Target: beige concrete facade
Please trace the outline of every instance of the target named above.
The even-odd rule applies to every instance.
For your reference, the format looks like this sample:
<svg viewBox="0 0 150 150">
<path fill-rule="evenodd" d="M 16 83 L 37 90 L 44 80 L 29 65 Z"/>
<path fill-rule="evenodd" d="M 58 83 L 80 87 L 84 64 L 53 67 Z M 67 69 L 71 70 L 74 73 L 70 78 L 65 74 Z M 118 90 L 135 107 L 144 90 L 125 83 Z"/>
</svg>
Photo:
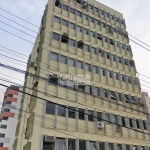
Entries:
<svg viewBox="0 0 150 150">
<path fill-rule="evenodd" d="M 68 139 L 74 139 L 76 144 L 76 150 L 80 150 L 78 142 L 79 144 L 80 139 L 85 140 L 86 150 L 90 150 L 90 141 L 96 142 L 96 150 L 102 150 L 99 145 L 99 142 L 104 142 L 104 150 L 111 150 L 109 147 L 109 143 L 113 143 L 113 149 L 119 150 L 117 144 L 120 145 L 122 150 L 127 150 L 126 145 L 129 145 L 130 149 L 131 150 L 135 147 L 140 150 L 142 149 L 147 150 L 150 145 L 150 132 L 149 123 L 145 121 L 145 129 L 142 121 L 146 120 L 145 109 L 143 105 L 139 102 L 141 89 L 136 74 L 136 70 L 132 57 L 132 51 L 128 41 L 125 22 L 122 14 L 96 1 L 88 0 L 89 9 L 84 9 L 82 5 L 83 1 L 79 1 L 69 0 L 60 1 L 61 5 L 60 7 L 55 6 L 55 0 L 49 0 L 44 13 L 41 24 L 41 28 L 38 35 L 30 57 L 28 63 L 27 72 L 37 75 L 33 77 L 27 74 L 25 80 L 25 87 L 24 91 L 28 94 L 24 94 L 22 99 L 21 116 L 18 123 L 16 135 L 16 139 L 14 143 L 14 150 L 48 150 L 43 148 L 43 140 L 46 135 L 55 137 L 54 149 L 60 150 L 56 147 L 56 143 L 57 138 L 64 138 L 65 142 L 66 150 L 69 150 Z M 61 76 L 71 75 L 76 77 L 77 88 L 80 82 L 89 83 L 88 77 L 90 76 L 90 94 L 74 89 L 74 90 L 50 83 L 49 75 L 53 75 L 54 74 Z M 55 113 L 54 115 L 46 113 L 47 102 L 44 99 L 49 101 L 55 103 Z M 102 113 L 102 122 L 104 122 L 104 128 L 98 128 L 97 114 Z M 74 119 L 68 116 L 68 107 L 72 107 L 76 110 Z M 65 107 L 65 116 L 58 115 L 59 104 Z M 69 37 L 69 43 L 67 44 L 62 42 L 62 37 L 63 33 L 67 33 Z M 78 44 L 81 39 L 84 43 L 84 47 L 88 44 L 89 51 L 79 48 Z M 117 124 L 121 126 L 121 130 L 116 132 L 116 126 L 113 121 L 113 116 L 117 116 Z M 84 119 L 79 119 L 79 108 L 84 110 Z M 87 115 L 91 110 L 94 117 L 93 121 L 89 121 L 89 116 Z M 59 60 L 50 59 L 53 53 L 57 54 Z M 60 57 L 63 56 L 67 59 L 66 63 L 61 63 Z M 111 97 L 111 91 L 117 94 L 115 100 Z M 71 58 L 75 64 L 74 66 L 69 65 L 68 63 Z M 90 65 L 90 72 L 85 69 L 86 63 Z M 59 40 L 54 39 L 54 33 L 59 35 Z M 98 95 L 93 94 L 96 88 L 98 88 Z M 30 66 L 31 61 L 36 61 L 35 65 Z M 77 31 L 77 27 L 81 27 L 81 32 Z M 113 29 L 113 33 L 109 33 L 109 28 Z M 97 69 L 96 73 L 92 70 L 95 66 Z M 78 77 L 78 75 L 85 75 L 85 78 Z M 71 8 L 77 11 L 71 13 Z M 76 64 L 82 63 L 81 68 Z M 84 19 L 83 17 L 88 16 L 88 19 Z M 75 25 L 72 29 L 71 23 Z M 103 55 L 100 54 L 100 49 L 103 53 Z M 107 96 L 103 96 L 105 91 Z M 75 44 L 71 45 L 72 40 Z M 82 31 L 88 31 L 88 34 Z M 113 123 L 107 123 L 108 120 Z M 91 8 L 96 9 L 96 11 L 92 10 Z M 65 26 L 66 20 L 68 25 Z M 102 39 L 97 36 L 101 35 Z M 124 97 L 129 94 L 128 98 Z M 58 18 L 58 22 L 54 20 Z M 98 19 L 99 23 L 95 23 Z M 96 52 L 92 52 L 93 48 Z M 109 119 L 105 117 L 109 115 Z M 30 94 L 35 96 L 27 95 Z"/>
</svg>

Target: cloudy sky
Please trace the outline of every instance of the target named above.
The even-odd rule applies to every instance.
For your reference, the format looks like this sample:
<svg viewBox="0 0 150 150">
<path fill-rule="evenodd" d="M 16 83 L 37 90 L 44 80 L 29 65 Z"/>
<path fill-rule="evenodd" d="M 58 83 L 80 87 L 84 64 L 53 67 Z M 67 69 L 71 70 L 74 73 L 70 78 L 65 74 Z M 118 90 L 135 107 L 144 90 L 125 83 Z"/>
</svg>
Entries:
<svg viewBox="0 0 150 150">
<path fill-rule="evenodd" d="M 32 35 L 32 36 L 36 37 L 36 33 L 30 31 L 8 20 L 9 18 L 13 21 L 28 27 L 36 32 L 38 31 L 38 28 L 27 23 L 1 10 L 2 9 L 6 10 L 13 14 L 18 16 L 38 26 L 39 26 L 45 5 L 47 2 L 47 0 L 0 0 L 0 63 L 4 63 L 8 65 L 14 66 L 23 70 L 27 69 L 26 68 L 26 64 L 19 62 L 15 62 L 10 59 L 1 55 L 5 55 L 22 61 L 27 62 L 27 57 L 15 54 L 1 47 L 2 46 L 23 54 L 27 56 L 29 55 L 32 49 L 32 44 L 22 40 L 4 31 L 5 30 L 9 32 L 13 33 L 28 40 L 29 41 L 34 42 L 34 38 L 20 32 L 8 26 L 11 25 Z M 134 36 L 144 42 L 150 45 L 149 43 L 150 35 L 150 31 L 149 27 L 150 25 L 150 16 L 149 18 L 150 10 L 149 8 L 150 4 L 149 0 L 119 0 L 100 0 L 98 1 L 122 13 L 126 21 L 127 31 Z M 150 77 L 150 67 L 149 63 L 150 59 L 150 53 L 142 48 L 131 42 L 130 43 L 132 47 L 134 56 L 133 58 L 136 63 L 137 71 L 145 75 Z M 18 83 L 23 85 L 24 77 L 23 75 L 0 67 L 0 78 L 4 78 Z M 3 91 L 6 89 L 0 85 L 0 101 L 4 100 L 3 99 Z M 150 84 L 142 82 L 142 84 L 149 87 L 142 86 L 142 89 L 149 91 Z M 140 78 L 150 82 L 150 79 L 140 76 Z M 10 84 L 0 80 L 0 83 L 2 83 L 9 86 Z M 145 47 L 150 49 L 150 47 L 145 46 Z"/>
</svg>

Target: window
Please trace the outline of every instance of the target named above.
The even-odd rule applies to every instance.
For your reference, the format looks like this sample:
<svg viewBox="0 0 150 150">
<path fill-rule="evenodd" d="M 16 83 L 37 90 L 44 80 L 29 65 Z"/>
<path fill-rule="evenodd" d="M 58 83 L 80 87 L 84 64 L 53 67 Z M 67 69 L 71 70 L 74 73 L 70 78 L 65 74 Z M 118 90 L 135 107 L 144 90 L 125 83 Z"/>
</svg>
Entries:
<svg viewBox="0 0 150 150">
<path fill-rule="evenodd" d="M 110 44 L 113 45 L 114 45 L 114 42 L 111 38 L 110 40 Z"/>
<path fill-rule="evenodd" d="M 92 9 L 94 7 L 91 5 L 89 5 L 89 9 Z"/>
<path fill-rule="evenodd" d="M 75 46 L 75 40 L 70 39 L 69 42 L 70 46 L 76 47 Z"/>
<path fill-rule="evenodd" d="M 130 66 L 133 67 L 134 67 L 134 61 L 130 60 L 129 63 L 130 61 Z"/>
<path fill-rule="evenodd" d="M 90 150 L 96 150 L 96 146 L 95 142 L 91 141 L 89 143 L 90 146 Z"/>
<path fill-rule="evenodd" d="M 7 125 L 1 125 L 0 128 L 6 129 L 7 127 Z"/>
<path fill-rule="evenodd" d="M 70 22 L 69 26 L 71 29 L 75 29 L 75 24 Z"/>
<path fill-rule="evenodd" d="M 127 79 L 128 83 L 131 83 L 130 79 L 131 78 L 127 76 Z"/>
<path fill-rule="evenodd" d="M 118 62 L 121 63 L 122 63 L 121 59 L 122 58 L 118 57 Z"/>
<path fill-rule="evenodd" d="M 10 112 L 10 109 L 6 108 L 3 110 L 6 112 Z"/>
<path fill-rule="evenodd" d="M 94 22 L 94 19 L 93 18 L 89 16 L 89 20 L 90 22 Z"/>
<path fill-rule="evenodd" d="M 105 52 L 106 59 L 111 59 L 109 57 L 109 53 Z"/>
<path fill-rule="evenodd" d="M 56 138 L 56 149 L 59 150 L 66 150 L 65 139 L 60 138 Z"/>
<path fill-rule="evenodd" d="M 55 104 L 50 102 L 47 102 L 46 105 L 46 114 L 53 114 L 54 116 L 55 112 Z"/>
<path fill-rule="evenodd" d="M 107 74 L 108 78 L 112 78 L 111 71 L 107 70 Z"/>
<path fill-rule="evenodd" d="M 77 68 L 83 69 L 83 62 L 79 61 L 77 61 Z"/>
<path fill-rule="evenodd" d="M 74 68 L 75 64 L 75 59 L 69 58 L 69 66 L 73 66 Z"/>
<path fill-rule="evenodd" d="M 60 18 L 56 16 L 54 16 L 54 22 L 60 23 Z"/>
<path fill-rule="evenodd" d="M 93 121 L 94 120 L 93 115 L 93 111 L 88 110 L 88 119 L 89 121 Z"/>
<path fill-rule="evenodd" d="M 130 150 L 130 146 L 128 145 L 126 145 L 126 150 Z"/>
<path fill-rule="evenodd" d="M 113 147 L 113 143 L 108 143 L 109 150 L 113 150 L 114 148 Z"/>
<path fill-rule="evenodd" d="M 140 129 L 139 120 L 137 119 L 136 118 L 137 128 Z"/>
<path fill-rule="evenodd" d="M 57 85 L 58 83 L 58 77 L 57 77 L 50 75 L 49 78 L 49 84 L 52 84 Z"/>
<path fill-rule="evenodd" d="M 113 115 L 113 123 L 114 123 L 118 124 L 118 120 L 117 115 Z"/>
<path fill-rule="evenodd" d="M 87 51 L 89 51 L 89 45 L 84 44 L 86 45 L 84 45 L 84 50 Z"/>
<path fill-rule="evenodd" d="M 95 33 L 92 31 L 90 31 L 90 37 L 95 37 Z"/>
<path fill-rule="evenodd" d="M 121 75 L 121 80 L 125 82 L 125 76 L 123 75 Z"/>
<path fill-rule="evenodd" d="M 81 27 L 77 25 L 76 29 L 77 27 L 77 31 L 82 32 L 82 27 Z"/>
<path fill-rule="evenodd" d="M 98 8 L 96 7 L 94 7 L 95 12 L 98 12 Z"/>
<path fill-rule="evenodd" d="M 84 120 L 84 109 L 79 108 L 78 110 L 79 118 L 80 119 Z"/>
<path fill-rule="evenodd" d="M 98 71 L 98 67 L 97 66 L 93 66 L 93 73 L 96 73 L 97 75 Z"/>
<path fill-rule="evenodd" d="M 75 14 L 75 10 L 72 8 L 70 8 L 70 13 Z"/>
<path fill-rule="evenodd" d="M 92 47 L 91 48 L 91 52 L 94 54 L 96 54 L 96 48 Z"/>
<path fill-rule="evenodd" d="M 59 34 L 55 33 L 53 33 L 52 39 L 59 41 Z"/>
<path fill-rule="evenodd" d="M 62 20 L 62 25 L 67 26 L 68 26 L 68 21 L 67 21 L 63 19 Z"/>
<path fill-rule="evenodd" d="M 104 42 L 108 43 L 107 42 L 107 37 L 102 36 L 104 37 L 103 38 Z"/>
<path fill-rule="evenodd" d="M 76 11 L 76 15 L 80 17 L 81 17 L 81 12 L 80 11 Z"/>
<path fill-rule="evenodd" d="M 78 83 L 78 90 L 84 92 L 85 90 L 85 85 L 81 82 L 82 83 Z"/>
<path fill-rule="evenodd" d="M 95 87 L 94 90 L 94 94 L 97 96 L 99 96 L 99 88 Z"/>
<path fill-rule="evenodd" d="M 8 120 L 8 117 L 3 117 L 2 120 Z"/>
<path fill-rule="evenodd" d="M 146 121 L 145 120 L 141 121 L 143 122 L 143 126 L 145 130 L 147 130 L 146 125 Z"/>
<path fill-rule="evenodd" d="M 73 81 L 68 81 L 68 84 L 67 85 L 69 89 L 75 89 L 75 82 Z"/>
<path fill-rule="evenodd" d="M 101 120 L 102 118 L 102 113 L 101 112 L 97 112 L 97 120 L 99 121 L 103 121 Z"/>
<path fill-rule="evenodd" d="M 6 96 L 10 97 L 13 97 L 13 94 L 9 94 Z"/>
<path fill-rule="evenodd" d="M 60 57 L 60 63 L 67 64 L 67 57 L 62 55 Z"/>
<path fill-rule="evenodd" d="M 68 34 L 63 34 L 61 40 L 61 42 L 68 44 L 68 40 L 69 40 Z"/>
<path fill-rule="evenodd" d="M 115 73 L 114 71 L 114 78 L 117 80 L 119 80 L 118 73 Z"/>
<path fill-rule="evenodd" d="M 55 6 L 59 7 L 60 8 L 61 8 L 61 4 L 59 0 L 56 0 L 55 2 Z"/>
<path fill-rule="evenodd" d="M 6 104 L 10 104 L 11 106 L 12 102 L 10 101 L 6 101 L 5 105 Z"/>
<path fill-rule="evenodd" d="M 87 84 L 86 89 L 86 93 L 89 93 L 90 95 L 91 91 L 91 86 L 88 86 Z"/>
<path fill-rule="evenodd" d="M 59 105 L 58 108 L 58 116 L 65 116 L 65 107 Z"/>
<path fill-rule="evenodd" d="M 68 6 L 63 4 L 63 10 L 68 11 Z"/>
<path fill-rule="evenodd" d="M 99 34 L 97 34 L 97 38 L 98 40 L 102 40 L 102 36 Z"/>
<path fill-rule="evenodd" d="M 106 113 L 105 112 L 105 117 L 106 123 L 110 123 L 110 115 Z"/>
<path fill-rule="evenodd" d="M 85 64 L 85 69 L 86 71 L 90 71 L 90 64 L 85 63 L 87 64 Z"/>
<path fill-rule="evenodd" d="M 88 16 L 84 14 L 83 15 L 83 19 L 88 20 Z"/>
<path fill-rule="evenodd" d="M 106 24 L 101 22 L 101 26 L 105 28 L 106 28 Z"/>
<path fill-rule="evenodd" d="M 51 54 L 50 59 L 56 61 L 58 61 L 58 54 L 53 52 L 51 52 Z"/>
<path fill-rule="evenodd" d="M 105 149 L 104 142 L 99 142 L 99 144 L 100 150 L 104 150 Z"/>
<path fill-rule="evenodd" d="M 0 143 L 0 147 L 3 147 L 3 143 Z"/>
<path fill-rule="evenodd" d="M 86 150 L 85 145 L 85 140 L 79 140 L 79 150 Z"/>
<path fill-rule="evenodd" d="M 122 150 L 122 148 L 121 144 L 117 144 L 117 146 L 118 150 Z"/>
<path fill-rule="evenodd" d="M 115 61 L 115 55 L 111 54 L 112 61 Z"/>
<path fill-rule="evenodd" d="M 84 27 L 83 32 L 83 33 L 88 35 L 88 29 L 85 29 Z"/>
<path fill-rule="evenodd" d="M 100 48 L 99 51 L 99 56 L 103 57 L 103 52 Z"/>
<path fill-rule="evenodd" d="M 122 126 L 125 127 L 125 118 L 123 117 L 121 117 L 122 121 Z"/>
<path fill-rule="evenodd" d="M 68 116 L 71 118 L 75 118 L 75 108 L 71 107 L 69 107 L 68 110 Z"/>
<path fill-rule="evenodd" d="M 99 25 L 100 24 L 99 20 L 95 20 L 96 24 Z"/>
<path fill-rule="evenodd" d="M 68 139 L 68 150 L 75 150 L 75 140 L 73 139 Z"/>
<path fill-rule="evenodd" d="M 105 89 L 103 89 L 103 97 L 106 97 L 107 99 L 107 90 Z"/>
<path fill-rule="evenodd" d="M 129 123 L 130 127 L 133 127 L 132 120 L 133 119 L 129 118 Z"/>
<path fill-rule="evenodd" d="M 61 77 L 59 81 L 60 86 L 62 87 L 66 87 L 67 81 L 67 79 L 63 77 Z"/>
<path fill-rule="evenodd" d="M 5 136 L 5 134 L 0 133 L 0 138 L 4 138 Z"/>
<path fill-rule="evenodd" d="M 102 67 L 100 70 L 100 74 L 103 76 L 105 76 L 105 71 Z"/>
</svg>

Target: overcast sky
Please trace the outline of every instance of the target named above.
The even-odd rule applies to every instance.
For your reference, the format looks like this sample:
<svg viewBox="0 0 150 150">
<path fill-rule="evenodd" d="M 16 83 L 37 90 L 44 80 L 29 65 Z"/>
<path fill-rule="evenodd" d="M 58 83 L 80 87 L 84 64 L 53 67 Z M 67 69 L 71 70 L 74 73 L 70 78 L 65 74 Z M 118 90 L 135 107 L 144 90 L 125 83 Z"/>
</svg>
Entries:
<svg viewBox="0 0 150 150">
<path fill-rule="evenodd" d="M 150 4 L 149 0 L 120 0 L 100 0 L 98 1 L 122 13 L 126 21 L 127 31 L 134 36 L 144 42 L 150 45 L 149 43 L 150 35 L 150 16 L 149 18 L 150 10 L 149 8 Z M 47 0 L 0 0 L 0 8 L 4 9 L 38 26 L 40 25 L 41 19 Z M 2 29 L 6 30 L 26 39 L 34 43 L 35 39 L 20 32 L 6 25 L 1 22 L 2 21 L 32 35 L 36 38 L 36 33 L 32 32 L 9 21 L 0 16 L 0 46 L 3 46 L 28 56 L 30 54 L 33 45 L 29 43 L 11 35 L 1 30 Z M 137 71 L 147 76 L 150 76 L 150 53 L 142 48 L 131 42 L 130 42 L 133 52 L 135 63 L 136 63 Z M 23 75 L 0 67 L 0 77 L 8 79 L 23 85 L 24 77 Z M 16 18 L 8 14 L 1 10 L 0 9 L 0 14 L 8 18 L 33 30 L 37 32 L 38 28 Z M 8 63 L 8 59 L 0 55 L 0 63 L 4 63 L 7 65 L 11 65 L 21 69 L 26 70 L 26 65 L 22 63 L 16 62 L 16 64 L 12 63 L 11 60 Z M 27 62 L 27 57 L 24 57 L 5 50 L 5 49 L 0 47 L 0 54 L 6 55 L 10 57 L 13 57 L 22 61 Z M 0 86 L 0 101 L 4 100 L 3 99 L 3 91 L 6 89 Z M 140 78 L 150 82 L 150 79 L 140 76 Z M 142 82 L 142 84 L 150 87 L 150 84 Z M 10 85 L 9 83 L 3 82 L 0 79 L 0 83 L 4 83 L 6 85 Z M 150 91 L 149 88 L 143 86 L 142 89 L 146 89 L 146 90 Z M 149 48 L 150 50 L 150 47 L 146 47 Z"/>
</svg>

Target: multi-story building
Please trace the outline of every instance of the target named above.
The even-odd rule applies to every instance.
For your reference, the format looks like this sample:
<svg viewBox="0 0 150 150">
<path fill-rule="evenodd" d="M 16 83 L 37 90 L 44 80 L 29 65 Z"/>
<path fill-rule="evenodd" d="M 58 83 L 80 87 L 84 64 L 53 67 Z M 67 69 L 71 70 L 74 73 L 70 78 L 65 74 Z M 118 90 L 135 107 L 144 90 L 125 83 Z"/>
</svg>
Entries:
<svg viewBox="0 0 150 150">
<path fill-rule="evenodd" d="M 25 79 L 25 87 L 23 97 L 22 110 L 21 115 L 27 118 L 23 121 L 20 119 L 17 127 L 16 138 L 14 142 L 14 149 L 21 150 L 101 150 L 131 150 L 135 149 L 142 150 L 148 150 L 150 146 L 150 130 L 149 123 L 146 118 L 146 109 L 140 100 L 141 96 L 141 90 L 139 81 L 136 75 L 136 70 L 126 28 L 125 21 L 122 14 L 94 0 L 82 1 L 84 0 L 49 0 L 43 15 L 40 30 L 28 62 L 27 73 Z"/>
<path fill-rule="evenodd" d="M 22 89 L 17 86 L 11 85 L 9 89 L 8 87 L 4 95 L 3 105 L 2 105 L 0 117 L 0 150 L 11 150 L 13 149 L 13 145 L 15 138 L 16 127 L 18 122 L 18 118 L 20 106 L 22 93 L 18 92 L 19 88 L 20 90 Z"/>
</svg>

